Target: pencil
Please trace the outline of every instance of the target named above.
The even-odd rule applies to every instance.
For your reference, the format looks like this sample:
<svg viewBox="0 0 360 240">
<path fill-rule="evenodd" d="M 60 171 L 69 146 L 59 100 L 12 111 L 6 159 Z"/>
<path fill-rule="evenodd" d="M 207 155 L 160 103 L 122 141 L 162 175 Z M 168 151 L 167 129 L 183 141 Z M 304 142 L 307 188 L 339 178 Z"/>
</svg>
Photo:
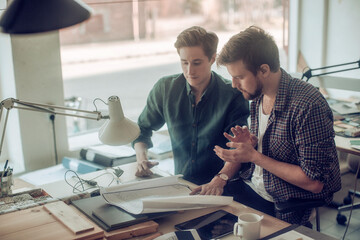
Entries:
<svg viewBox="0 0 360 240">
<path fill-rule="evenodd" d="M 4 169 L 2 173 L 1 180 L 1 184 L 5 173 L 6 168 L 8 164 L 8 160 L 6 160 L 6 162 L 4 166 Z"/>
</svg>

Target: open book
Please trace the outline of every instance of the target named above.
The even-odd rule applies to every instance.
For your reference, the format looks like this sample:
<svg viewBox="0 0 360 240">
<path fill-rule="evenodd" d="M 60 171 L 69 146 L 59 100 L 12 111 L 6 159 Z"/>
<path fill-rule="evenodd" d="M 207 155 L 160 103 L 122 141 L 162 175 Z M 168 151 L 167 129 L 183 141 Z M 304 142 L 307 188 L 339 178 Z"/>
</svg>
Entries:
<svg viewBox="0 0 360 240">
<path fill-rule="evenodd" d="M 171 176 L 135 182 L 128 183 L 116 186 L 105 188 L 101 188 L 100 192 L 103 197 L 109 204 L 117 206 L 133 214 L 139 214 L 161 212 L 174 211 L 212 207 L 230 204 L 233 200 L 233 197 L 220 196 L 198 195 L 188 195 L 191 191 L 189 187 L 178 182 L 178 178 L 182 175 L 177 175 L 175 176 Z"/>
</svg>

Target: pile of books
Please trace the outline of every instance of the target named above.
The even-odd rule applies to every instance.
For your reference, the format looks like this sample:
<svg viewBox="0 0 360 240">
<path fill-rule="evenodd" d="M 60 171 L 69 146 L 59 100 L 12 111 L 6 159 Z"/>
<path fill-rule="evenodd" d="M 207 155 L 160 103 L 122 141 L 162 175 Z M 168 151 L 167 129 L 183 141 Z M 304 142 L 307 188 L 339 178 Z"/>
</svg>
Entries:
<svg viewBox="0 0 360 240">
<path fill-rule="evenodd" d="M 119 166 L 127 163 L 136 162 L 136 154 L 134 149 L 129 145 L 117 146 L 101 145 L 98 145 L 80 149 L 79 158 L 64 157 L 62 161 L 63 166 L 68 169 L 75 171 L 81 174 L 87 173 L 99 170 L 104 168 L 111 167 Z M 152 140 L 154 146 L 148 150 L 148 155 L 149 159 L 158 160 L 164 159 L 172 157 L 172 150 L 170 138 L 167 134 L 154 133 Z"/>
<path fill-rule="evenodd" d="M 99 146 L 94 146 L 86 148 L 81 149 L 80 154 L 80 158 L 100 165 L 106 167 L 112 167 L 117 166 L 128 163 L 135 162 L 136 158 L 135 150 L 131 147 L 126 145 L 122 146 L 115 146 L 101 145 L 97 145 Z"/>
<path fill-rule="evenodd" d="M 134 149 L 129 146 L 116 146 L 100 145 L 99 145 L 81 149 L 79 158 L 64 157 L 62 161 L 62 165 L 66 168 L 74 171 L 80 174 L 83 174 L 103 169 L 109 167 L 113 167 L 128 163 L 134 162 L 136 161 L 136 157 Z"/>
</svg>

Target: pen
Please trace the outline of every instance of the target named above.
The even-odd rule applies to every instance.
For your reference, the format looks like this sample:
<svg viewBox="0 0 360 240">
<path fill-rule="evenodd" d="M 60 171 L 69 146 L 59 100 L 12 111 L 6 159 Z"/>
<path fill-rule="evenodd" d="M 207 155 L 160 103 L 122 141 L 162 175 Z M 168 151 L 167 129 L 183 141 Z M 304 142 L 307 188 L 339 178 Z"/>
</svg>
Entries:
<svg viewBox="0 0 360 240">
<path fill-rule="evenodd" d="M 9 160 L 10 159 L 6 160 L 4 168 L 4 170 L 1 175 L 1 182 L 0 180 L 2 186 L 2 180 L 4 176 L 7 165 L 9 161 Z"/>
<path fill-rule="evenodd" d="M 4 166 L 4 172 L 6 169 L 8 164 L 8 160 L 6 160 L 6 162 Z"/>
<path fill-rule="evenodd" d="M 5 177 L 6 177 L 10 175 L 12 171 L 12 167 L 11 169 L 9 165 L 5 171 L 4 176 Z"/>
<path fill-rule="evenodd" d="M 1 182 L 2 182 L 5 172 L 6 168 L 8 164 L 8 160 L 6 160 L 6 164 L 5 162 L 3 173 L 2 171 Z"/>
</svg>

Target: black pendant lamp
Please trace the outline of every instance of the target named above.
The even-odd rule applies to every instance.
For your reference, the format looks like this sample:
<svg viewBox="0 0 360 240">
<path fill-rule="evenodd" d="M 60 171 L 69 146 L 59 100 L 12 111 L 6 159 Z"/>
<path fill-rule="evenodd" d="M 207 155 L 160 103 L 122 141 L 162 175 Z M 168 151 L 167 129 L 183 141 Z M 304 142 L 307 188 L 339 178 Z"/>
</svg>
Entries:
<svg viewBox="0 0 360 240">
<path fill-rule="evenodd" d="M 56 30 L 74 25 L 84 21 L 90 17 L 92 9 L 79 0 L 13 0 L 2 15 L 0 19 L 0 29 L 2 33 L 17 34 L 27 34 L 44 32 Z"/>
</svg>

